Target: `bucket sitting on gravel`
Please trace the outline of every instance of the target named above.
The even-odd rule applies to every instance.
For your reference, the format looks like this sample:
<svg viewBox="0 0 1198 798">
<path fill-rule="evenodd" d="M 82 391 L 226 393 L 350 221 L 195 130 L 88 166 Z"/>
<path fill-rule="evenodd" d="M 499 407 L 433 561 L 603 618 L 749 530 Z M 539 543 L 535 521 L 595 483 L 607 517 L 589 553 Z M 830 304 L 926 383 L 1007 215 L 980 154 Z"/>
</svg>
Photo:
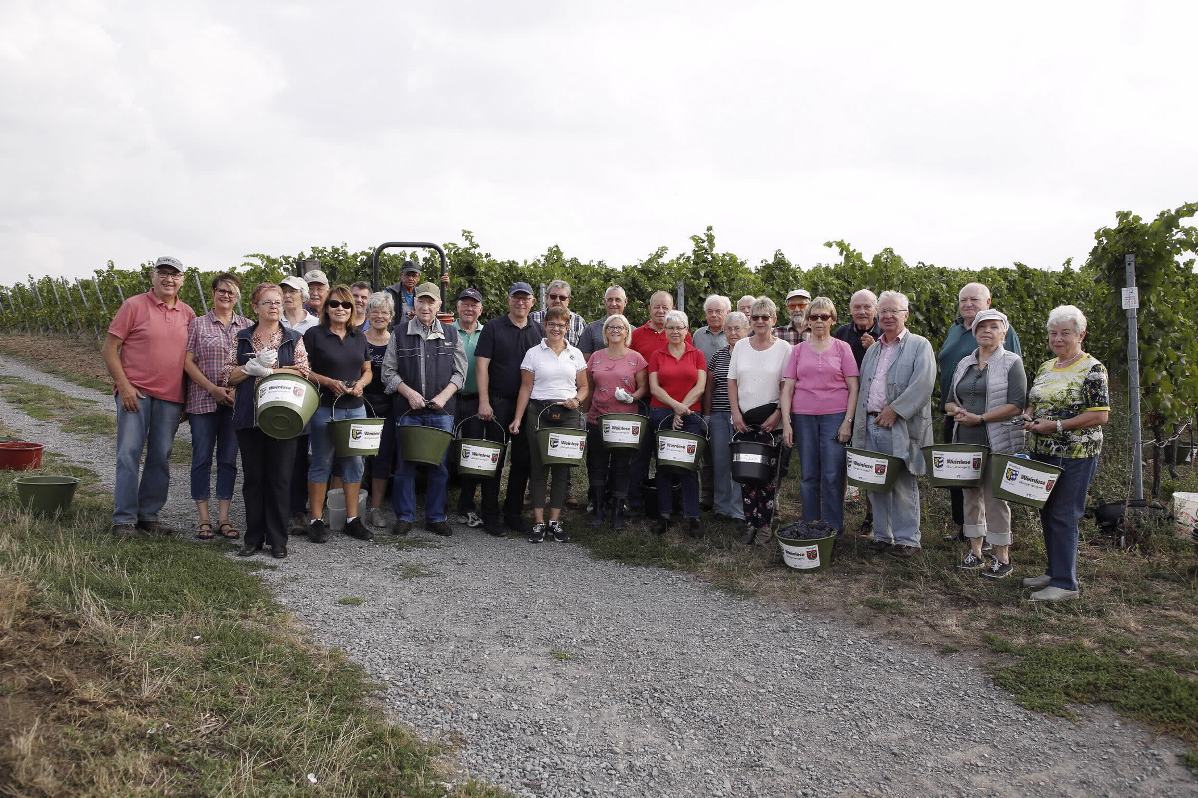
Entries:
<svg viewBox="0 0 1198 798">
<path fill-rule="evenodd" d="M 560 404 L 548 404 L 538 413 L 536 434 L 539 452 L 544 465 L 558 465 L 577 466 L 582 464 L 585 456 L 586 434 L 585 428 L 565 427 L 547 427 L 542 425 L 541 418 L 545 413 Z"/>
<path fill-rule="evenodd" d="M 59 475 L 29 475 L 17 477 L 14 481 L 21 505 L 33 512 L 48 515 L 66 511 L 72 502 L 79 480 L 71 476 Z"/>
<path fill-rule="evenodd" d="M 831 563 L 834 543 L 836 538 L 835 529 L 821 520 L 812 522 L 798 522 L 779 528 L 776 533 L 785 564 L 792 569 L 803 572 L 814 572 L 822 570 Z"/>
<path fill-rule="evenodd" d="M 303 378 L 290 374 L 274 374 L 260 380 L 255 387 L 255 418 L 257 426 L 266 434 L 276 439 L 283 440 L 294 438 L 301 434 L 313 415 L 319 403 L 318 391 L 314 385 Z"/>
<path fill-rule="evenodd" d="M 849 447 L 846 450 L 846 474 L 848 484 L 870 492 L 886 492 L 891 489 L 901 469 L 905 469 L 905 463 L 901 458 L 868 450 Z"/>
<path fill-rule="evenodd" d="M 662 425 L 670 422 L 673 415 L 663 417 L 656 432 L 657 440 L 657 467 L 662 468 L 697 472 L 702 461 L 703 453 L 707 443 L 707 437 L 671 429 L 662 429 Z"/>
<path fill-rule="evenodd" d="M 461 420 L 455 428 L 454 435 L 457 446 L 457 462 L 459 474 L 484 478 L 495 478 L 502 472 L 505 454 L 508 443 L 506 432 L 501 424 L 493 418 L 484 423 L 477 414 Z M 499 440 L 461 436 L 461 426 L 474 419 L 479 419 L 483 429 L 482 435 L 486 436 L 489 424 L 499 431 Z"/>
<path fill-rule="evenodd" d="M 343 488 L 329 489 L 326 496 L 327 521 L 329 529 L 333 531 L 339 531 L 343 529 L 347 521 L 345 494 Z M 366 489 L 360 489 L 358 496 L 359 515 L 364 513 L 367 503 L 367 493 Z"/>
<path fill-rule="evenodd" d="M 331 410 L 332 420 L 327 424 L 334 446 L 336 457 L 369 456 L 377 455 L 386 419 L 376 417 L 336 419 L 336 401 L 341 397 L 336 397 Z"/>
<path fill-rule="evenodd" d="M 982 445 L 960 444 L 939 444 L 922 447 L 926 468 L 926 476 L 931 485 L 939 487 L 962 488 L 975 488 L 980 485 L 989 451 L 989 447 Z"/>
<path fill-rule="evenodd" d="M 0 469 L 7 470 L 28 470 L 40 468 L 44 448 L 43 444 L 23 441 L 5 441 L 0 443 Z"/>
<path fill-rule="evenodd" d="M 441 464 L 453 439 L 453 433 L 433 427 L 425 426 L 399 426 L 400 420 L 413 410 L 409 409 L 396 420 L 400 449 L 399 456 L 408 461 L 436 466 Z"/>
</svg>

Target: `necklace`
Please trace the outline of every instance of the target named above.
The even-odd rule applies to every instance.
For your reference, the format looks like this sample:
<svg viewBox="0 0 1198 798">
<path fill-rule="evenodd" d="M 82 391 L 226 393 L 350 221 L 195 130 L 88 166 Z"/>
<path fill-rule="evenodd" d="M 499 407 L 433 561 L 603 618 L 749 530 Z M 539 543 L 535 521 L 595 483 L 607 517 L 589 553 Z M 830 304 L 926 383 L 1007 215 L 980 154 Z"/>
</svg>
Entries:
<svg viewBox="0 0 1198 798">
<path fill-rule="evenodd" d="M 1056 368 L 1063 368 L 1067 367 L 1081 358 L 1084 353 L 1080 351 L 1078 353 L 1067 360 L 1063 361 L 1059 358 L 1057 359 Z"/>
</svg>

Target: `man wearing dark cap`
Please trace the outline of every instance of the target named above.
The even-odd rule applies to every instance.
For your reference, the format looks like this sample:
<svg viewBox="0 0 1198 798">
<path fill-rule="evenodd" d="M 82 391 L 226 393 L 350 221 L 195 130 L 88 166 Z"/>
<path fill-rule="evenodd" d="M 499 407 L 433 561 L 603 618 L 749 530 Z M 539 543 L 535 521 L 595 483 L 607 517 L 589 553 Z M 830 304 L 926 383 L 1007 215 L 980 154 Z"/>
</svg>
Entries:
<svg viewBox="0 0 1198 798">
<path fill-rule="evenodd" d="M 475 361 L 475 351 L 484 326 L 480 320 L 483 308 L 482 294 L 475 288 L 466 288 L 458 294 L 456 309 L 456 319 L 453 323 L 463 343 L 467 362 L 467 371 L 463 390 L 458 396 L 456 420 L 459 424 L 466 422 L 461 427 L 462 434 L 469 437 L 485 437 L 486 426 L 492 427 L 492 434 L 494 425 L 483 425 L 476 419 L 466 421 L 477 414 L 479 402 Z M 475 502 L 476 488 L 484 481 L 471 477 L 463 477 L 459 480 L 460 488 L 457 510 L 459 522 L 473 528 L 484 525 Z"/>
<path fill-rule="evenodd" d="M 415 289 L 420 282 L 421 272 L 420 268 L 413 260 L 407 260 L 403 263 L 400 281 L 384 289 L 391 294 L 395 304 L 396 310 L 394 325 L 398 326 L 399 322 L 405 322 L 414 316 L 415 310 Z"/>
<path fill-rule="evenodd" d="M 516 401 L 521 382 L 521 365 L 526 351 L 540 343 L 544 336 L 542 326 L 528 318 L 534 302 L 531 286 L 525 282 L 515 282 L 508 290 L 508 313 L 486 325 L 480 335 L 475 351 L 476 380 L 479 396 L 478 415 L 485 420 L 495 419 L 506 429 L 514 419 Z M 523 500 L 529 478 L 530 454 L 527 436 L 536 431 L 523 429 L 511 437 L 509 451 L 510 468 L 502 521 L 512 531 L 525 534 L 531 529 L 522 518 Z M 499 478 L 484 480 L 482 487 L 483 520 L 488 532 L 503 535 L 498 502 Z"/>
<path fill-rule="evenodd" d="M 166 256 L 156 259 L 151 277 L 151 290 L 124 301 L 109 325 L 102 353 L 116 391 L 117 451 L 112 532 L 119 537 L 134 537 L 142 531 L 156 533 L 173 531 L 159 523 L 158 515 L 167 500 L 170 476 L 170 454 L 184 404 L 184 363 L 189 325 L 196 313 L 178 297 L 184 270 L 178 259 Z M 144 449 L 145 461 L 139 472 Z"/>
</svg>

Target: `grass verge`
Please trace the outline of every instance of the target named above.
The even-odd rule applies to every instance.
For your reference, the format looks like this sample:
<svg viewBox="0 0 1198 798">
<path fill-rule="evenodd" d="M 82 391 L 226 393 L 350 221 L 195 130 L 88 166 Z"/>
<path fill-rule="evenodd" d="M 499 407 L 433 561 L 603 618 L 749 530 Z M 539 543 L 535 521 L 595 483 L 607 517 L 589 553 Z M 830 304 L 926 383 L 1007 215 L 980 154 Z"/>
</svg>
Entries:
<svg viewBox="0 0 1198 798">
<path fill-rule="evenodd" d="M 111 394 L 113 385 L 100 354 L 99 345 L 86 338 L 46 335 L 24 335 L 6 334 L 0 337 L 0 353 L 14 357 L 29 363 L 42 371 L 53 374 L 76 384 Z"/>
<path fill-rule="evenodd" d="M 227 557 L 229 545 L 198 545 L 170 539 L 115 540 L 106 532 L 110 504 L 85 470 L 74 470 L 84 481 L 71 512 L 59 520 L 37 519 L 16 509 L 11 472 L 0 472 L 0 735 L 0 794 L 29 796 L 84 795 L 151 795 L 498 796 L 502 793 L 454 775 L 441 758 L 441 750 L 388 723 L 372 697 L 377 686 L 340 654 L 310 647 L 248 567 Z M 59 473 L 64 467 L 48 453 L 49 464 Z"/>
<path fill-rule="evenodd" d="M 44 421 L 56 421 L 64 430 L 77 434 L 113 437 L 116 433 L 116 422 L 113 414 L 100 412 L 95 402 L 67 396 L 48 386 L 27 381 L 14 376 L 0 376 L 0 395 L 7 402 L 33 418 Z"/>
</svg>

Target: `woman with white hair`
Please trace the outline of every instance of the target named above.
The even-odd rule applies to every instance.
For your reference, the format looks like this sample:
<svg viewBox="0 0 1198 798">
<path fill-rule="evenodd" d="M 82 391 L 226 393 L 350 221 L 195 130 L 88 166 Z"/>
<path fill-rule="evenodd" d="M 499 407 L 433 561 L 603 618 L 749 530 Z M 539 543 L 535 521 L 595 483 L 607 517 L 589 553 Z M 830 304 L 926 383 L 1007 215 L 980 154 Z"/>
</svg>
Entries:
<svg viewBox="0 0 1198 798">
<path fill-rule="evenodd" d="M 666 347 L 653 353 L 648 361 L 649 387 L 651 395 L 650 424 L 654 430 L 664 426 L 668 418 L 672 429 L 702 435 L 702 423 L 699 413 L 708 375 L 705 361 L 701 352 L 686 340 L 689 326 L 688 317 L 682 311 L 670 310 L 665 317 Z M 674 499 L 674 491 L 680 488 L 683 516 L 688 520 L 688 534 L 697 538 L 700 532 L 699 483 L 696 471 L 662 468 L 659 460 L 656 481 L 659 523 L 657 531 L 662 534 L 668 530 Z"/>
<path fill-rule="evenodd" d="M 395 467 L 396 437 L 395 418 L 391 398 L 386 392 L 386 385 L 383 379 L 383 365 L 388 346 L 392 337 L 391 326 L 395 313 L 394 300 L 389 292 L 380 291 L 370 294 L 365 307 L 366 328 L 365 332 L 368 352 L 372 365 L 373 381 L 362 391 L 372 418 L 385 417 L 378 454 L 366 459 L 370 487 L 368 520 L 371 526 L 380 527 L 386 526 L 382 508 L 382 502 Z"/>
<path fill-rule="evenodd" d="M 774 331 L 778 309 L 771 299 L 761 295 L 752 303 L 750 318 L 751 337 L 741 340 L 732 351 L 728 373 L 728 391 L 733 429 L 739 433 L 753 432 L 769 436 L 781 426 L 782 411 L 779 406 L 783 369 L 791 354 L 792 345 L 776 337 Z M 742 505 L 747 528 L 740 542 L 752 545 L 759 530 L 769 527 L 775 509 L 776 477 L 767 482 L 742 484 Z M 775 470 L 780 449 L 776 446 L 769 464 Z"/>
<path fill-rule="evenodd" d="M 1060 467 L 1062 471 L 1041 513 L 1047 561 L 1046 574 L 1023 579 L 1024 586 L 1037 589 L 1029 597 L 1035 601 L 1055 601 L 1075 599 L 1079 594 L 1076 563 L 1079 536 L 1078 523 L 1084 513 L 1087 492 L 1095 473 L 1103 439 L 1102 428 L 1108 421 L 1110 406 L 1107 373 L 1104 365 L 1082 349 L 1087 327 L 1086 316 L 1073 304 L 1053 308 L 1047 322 L 1049 345 L 1056 357 L 1040 365 L 1028 395 L 1025 429 L 1029 434 L 1028 449 L 1034 459 Z"/>
<path fill-rule="evenodd" d="M 973 352 L 958 362 L 950 381 L 949 394 L 944 404 L 945 413 L 955 421 L 952 442 L 987 446 L 992 454 L 1011 454 L 1023 449 L 1023 433 L 1005 422 L 1019 414 L 1025 404 L 1026 378 L 1021 357 L 1002 345 L 1010 327 L 1005 313 L 989 308 L 978 311 L 972 321 L 971 329 L 977 345 Z M 985 475 L 979 487 L 963 489 L 963 533 L 970 545 L 959 567 L 968 570 L 982 569 L 982 576 L 994 579 L 1004 578 L 1012 572 L 1009 555 L 1012 536 L 1009 504 L 995 495 Z M 983 541 L 992 543 L 994 558 L 987 566 L 983 557 Z"/>
<path fill-rule="evenodd" d="M 710 356 L 707 365 L 709 377 L 705 391 L 704 410 L 709 428 L 709 448 L 712 458 L 712 471 L 714 507 L 716 515 L 736 521 L 744 521 L 741 486 L 731 478 L 731 459 L 730 442 L 732 433 L 731 414 L 727 385 L 727 377 L 732 348 L 747 335 L 749 327 L 748 318 L 742 312 L 732 312 L 723 321 L 728 344 Z"/>
</svg>

